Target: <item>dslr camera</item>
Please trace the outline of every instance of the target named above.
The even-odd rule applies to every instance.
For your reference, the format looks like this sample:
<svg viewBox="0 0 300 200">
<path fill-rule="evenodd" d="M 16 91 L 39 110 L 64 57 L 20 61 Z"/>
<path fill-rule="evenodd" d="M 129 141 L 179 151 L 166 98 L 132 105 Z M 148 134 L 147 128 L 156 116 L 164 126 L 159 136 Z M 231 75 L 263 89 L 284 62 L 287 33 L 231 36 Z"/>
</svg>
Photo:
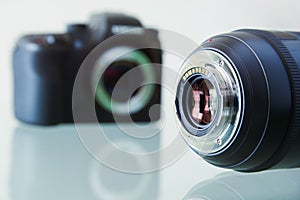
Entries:
<svg viewBox="0 0 300 200">
<path fill-rule="evenodd" d="M 88 115 L 83 112 L 91 112 L 85 108 L 87 102 L 93 104 L 94 110 L 98 122 L 123 122 L 146 122 L 158 120 L 160 116 L 160 109 L 156 105 L 160 105 L 160 89 L 162 55 L 157 31 L 153 29 L 144 29 L 140 21 L 133 17 L 116 13 L 100 13 L 92 16 L 88 24 L 68 24 L 66 33 L 60 34 L 37 34 L 24 36 L 19 39 L 13 53 L 14 89 L 14 100 L 15 114 L 18 119 L 27 123 L 45 125 L 74 122 L 72 102 L 74 85 L 78 77 L 85 79 L 80 84 L 80 94 L 81 102 L 79 106 L 83 116 Z M 94 122 L 89 118 L 81 117 L 80 122 Z M 92 101 L 85 100 L 92 99 Z"/>
</svg>

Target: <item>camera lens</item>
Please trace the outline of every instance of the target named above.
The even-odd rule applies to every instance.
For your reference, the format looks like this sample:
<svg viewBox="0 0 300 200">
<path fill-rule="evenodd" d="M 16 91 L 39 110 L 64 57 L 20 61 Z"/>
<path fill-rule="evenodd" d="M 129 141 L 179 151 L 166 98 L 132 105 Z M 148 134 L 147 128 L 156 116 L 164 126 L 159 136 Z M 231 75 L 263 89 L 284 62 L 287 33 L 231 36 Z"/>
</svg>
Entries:
<svg viewBox="0 0 300 200">
<path fill-rule="evenodd" d="M 145 107 L 152 98 L 155 88 L 154 84 L 155 82 L 155 72 L 151 62 L 147 55 L 142 51 L 138 50 L 134 50 L 128 47 L 116 47 L 108 50 L 101 55 L 96 63 L 92 85 L 93 84 L 97 85 L 95 94 L 96 102 L 109 112 L 113 112 L 122 115 L 132 114 L 138 112 Z"/>
<path fill-rule="evenodd" d="M 273 32 L 258 30 L 239 30 L 231 33 L 215 36 L 206 41 L 187 58 L 180 71 L 175 104 L 181 132 L 184 139 L 191 148 L 208 162 L 219 167 L 229 168 L 241 171 L 257 171 L 269 168 L 276 168 L 295 167 L 300 165 L 300 77 L 299 67 L 300 63 L 300 34 L 293 32 Z"/>
</svg>

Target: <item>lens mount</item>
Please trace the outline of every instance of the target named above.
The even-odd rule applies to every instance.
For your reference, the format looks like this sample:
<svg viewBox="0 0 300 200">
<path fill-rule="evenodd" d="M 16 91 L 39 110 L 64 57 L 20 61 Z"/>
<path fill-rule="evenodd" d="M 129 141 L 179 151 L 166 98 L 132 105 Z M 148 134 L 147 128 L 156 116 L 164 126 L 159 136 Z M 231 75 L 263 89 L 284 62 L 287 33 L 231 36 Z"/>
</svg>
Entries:
<svg viewBox="0 0 300 200">
<path fill-rule="evenodd" d="M 155 82 L 155 72 L 150 60 L 146 54 L 139 50 L 135 50 L 129 47 L 119 46 L 110 49 L 103 53 L 96 62 L 95 64 L 92 81 L 92 86 L 97 85 L 95 96 L 96 102 L 109 112 L 113 112 L 120 115 L 126 115 L 138 112 L 145 107 L 152 97 L 155 87 L 153 84 L 148 84 Z M 114 71 L 118 70 L 118 74 L 114 74 L 112 77 L 104 77 L 108 75 L 107 70 Z M 108 92 L 107 84 L 112 88 Z M 139 78 L 143 79 L 140 81 L 134 81 Z M 124 100 L 124 95 L 126 96 L 126 100 Z M 118 78 L 114 77 L 113 76 L 118 76 Z M 125 87 L 129 84 L 128 88 Z M 124 93 L 126 94 L 121 94 L 120 92 Z"/>
<path fill-rule="evenodd" d="M 195 151 L 201 155 L 211 155 L 219 152 L 225 150 L 229 143 L 233 141 L 235 137 L 241 121 L 243 117 L 243 88 L 238 74 L 235 67 L 230 60 L 219 53 L 212 50 L 207 50 L 203 49 L 200 51 L 194 52 L 183 65 L 178 83 L 177 94 L 177 114 L 181 125 L 180 129 L 184 139 Z"/>
</svg>

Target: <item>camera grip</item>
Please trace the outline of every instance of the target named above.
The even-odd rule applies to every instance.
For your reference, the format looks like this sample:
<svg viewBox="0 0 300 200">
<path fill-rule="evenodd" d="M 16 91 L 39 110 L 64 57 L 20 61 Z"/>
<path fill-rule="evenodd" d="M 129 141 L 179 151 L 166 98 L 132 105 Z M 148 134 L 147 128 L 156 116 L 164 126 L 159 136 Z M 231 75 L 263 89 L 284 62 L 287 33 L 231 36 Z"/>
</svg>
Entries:
<svg viewBox="0 0 300 200">
<path fill-rule="evenodd" d="M 66 46 L 60 45 L 56 43 L 43 43 L 35 37 L 35 40 L 40 42 L 38 43 L 34 43 L 26 38 L 20 41 L 15 49 L 13 57 L 14 77 L 14 94 L 15 114 L 18 119 L 24 122 L 43 125 L 56 124 L 61 121 L 62 111 L 62 95 L 63 91 L 62 74 L 62 70 L 65 58 L 68 52 Z"/>
</svg>

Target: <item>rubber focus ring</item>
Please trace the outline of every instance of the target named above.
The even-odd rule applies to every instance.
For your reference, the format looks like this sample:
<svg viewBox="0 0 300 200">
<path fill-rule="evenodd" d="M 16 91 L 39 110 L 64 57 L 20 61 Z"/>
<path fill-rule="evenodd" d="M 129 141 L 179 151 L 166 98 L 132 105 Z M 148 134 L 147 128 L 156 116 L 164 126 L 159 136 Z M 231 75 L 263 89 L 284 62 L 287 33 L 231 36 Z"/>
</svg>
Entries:
<svg viewBox="0 0 300 200">
<path fill-rule="evenodd" d="M 292 111 L 287 133 L 284 137 L 283 143 L 282 144 L 273 155 L 272 157 L 261 165 L 256 168 L 258 169 L 264 169 L 269 168 L 276 164 L 280 162 L 281 159 L 285 156 L 288 151 L 291 144 L 295 143 L 295 139 L 299 133 L 300 127 L 300 72 L 297 64 L 290 52 L 277 36 L 270 32 L 261 30 L 252 30 L 246 29 L 244 30 L 237 30 L 244 32 L 256 35 L 268 42 L 274 49 L 278 53 L 284 65 L 288 75 L 290 82 L 290 86 L 292 94 Z"/>
</svg>

